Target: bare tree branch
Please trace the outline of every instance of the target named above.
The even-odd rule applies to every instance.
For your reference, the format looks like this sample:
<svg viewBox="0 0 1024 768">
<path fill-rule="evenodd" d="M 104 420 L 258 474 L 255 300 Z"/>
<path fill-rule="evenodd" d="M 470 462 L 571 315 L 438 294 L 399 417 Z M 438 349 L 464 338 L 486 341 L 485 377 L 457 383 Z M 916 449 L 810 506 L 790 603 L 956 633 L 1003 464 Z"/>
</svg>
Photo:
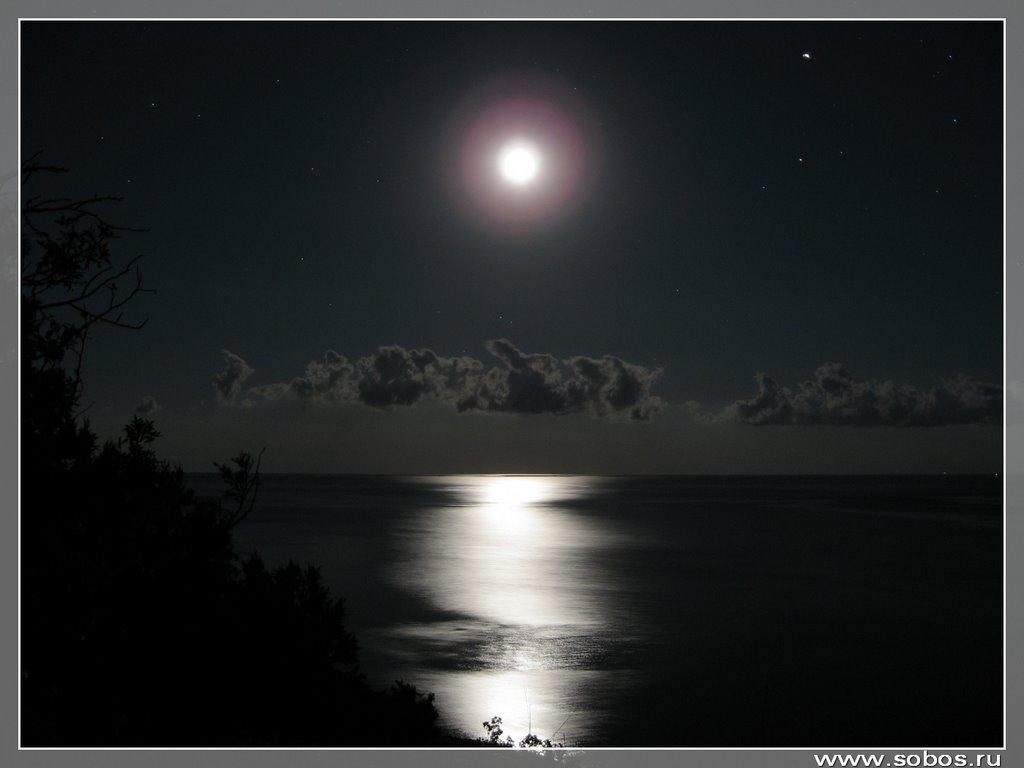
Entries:
<svg viewBox="0 0 1024 768">
<path fill-rule="evenodd" d="M 125 317 L 124 308 L 139 294 L 156 292 L 145 286 L 138 256 L 118 265 L 111 252 L 111 243 L 123 233 L 145 231 L 112 224 L 98 208 L 122 200 L 117 196 L 97 195 L 79 199 L 45 195 L 23 196 L 22 215 L 22 261 L 23 353 L 40 371 L 53 371 L 68 364 L 68 406 L 73 412 L 81 392 L 81 375 L 85 345 L 94 326 L 106 325 L 133 330 L 142 328 L 147 320 L 136 321 Z M 66 173 L 68 169 L 40 163 L 36 154 L 22 166 L 22 189 L 40 174 Z"/>
<path fill-rule="evenodd" d="M 228 512 L 221 503 L 220 509 L 223 515 L 223 522 L 228 529 L 232 529 L 248 516 L 254 506 L 260 482 L 259 471 L 263 454 L 267 448 L 264 447 L 258 454 L 254 468 L 251 454 L 247 451 L 242 451 L 231 460 L 237 469 L 225 464 L 213 463 L 228 486 L 226 498 L 235 502 L 235 510 Z"/>
</svg>

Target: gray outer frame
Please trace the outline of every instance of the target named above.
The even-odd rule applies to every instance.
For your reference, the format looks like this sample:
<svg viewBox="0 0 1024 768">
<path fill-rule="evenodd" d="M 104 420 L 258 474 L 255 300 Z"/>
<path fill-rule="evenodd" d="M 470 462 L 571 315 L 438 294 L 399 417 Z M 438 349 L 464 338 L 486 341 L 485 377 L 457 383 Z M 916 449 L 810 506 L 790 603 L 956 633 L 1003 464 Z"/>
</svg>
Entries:
<svg viewBox="0 0 1024 768">
<path fill-rule="evenodd" d="M 435 750 L 304 750 L 110 751 L 48 750 L 18 751 L 18 625 L 16 619 L 18 589 L 17 530 L 18 488 L 17 395 L 18 259 L 17 255 L 18 121 L 18 18 L 189 18 L 303 17 L 308 18 L 639 18 L 1006 18 L 1006 132 L 1006 233 L 1005 390 L 1009 420 L 1005 428 L 1006 552 L 1021 552 L 1024 535 L 1024 401 L 1024 359 L 1021 335 L 1013 331 L 1024 327 L 1024 310 L 1019 299 L 1024 286 L 1024 257 L 1018 247 L 1024 237 L 1024 218 L 1019 214 L 1024 156 L 1012 137 L 1020 135 L 1022 105 L 1018 79 L 1022 68 L 1014 22 L 1024 17 L 1008 2 L 904 1 L 895 7 L 887 1 L 817 3 L 813 0 L 765 3 L 757 0 L 636 0 L 628 5 L 607 0 L 565 0 L 555 3 L 532 0 L 493 0 L 485 4 L 468 0 L 438 0 L 427 7 L 416 0 L 329 2 L 322 0 L 292 0 L 287 7 L 269 0 L 186 0 L 142 3 L 123 0 L 96 0 L 87 4 L 73 0 L 19 0 L 5 5 L 0 23 L 3 56 L 0 79 L 0 161 L 0 383 L 0 430 L 3 458 L 0 493 L 5 514 L 0 529 L 3 551 L 0 596 L 8 620 L 0 637 L 3 653 L 0 762 L 14 766 L 96 765 L 101 766 L 242 765 L 335 766 L 341 764 L 373 767 L 505 765 L 554 761 L 582 766 L 745 766 L 815 766 L 814 750 L 626 750 L 550 751 L 544 756 L 521 751 Z M 1024 562 L 1007 558 L 1007 739 L 1003 765 L 1015 765 L 1011 755 L 1022 753 L 1021 736 L 1011 725 L 1024 721 L 1022 701 L 1022 608 L 1020 593 Z M 950 754 L 958 750 L 930 750 L 931 755 Z M 971 696 L 970 691 L 951 691 L 950 696 Z M 888 750 L 888 760 L 899 750 Z"/>
</svg>

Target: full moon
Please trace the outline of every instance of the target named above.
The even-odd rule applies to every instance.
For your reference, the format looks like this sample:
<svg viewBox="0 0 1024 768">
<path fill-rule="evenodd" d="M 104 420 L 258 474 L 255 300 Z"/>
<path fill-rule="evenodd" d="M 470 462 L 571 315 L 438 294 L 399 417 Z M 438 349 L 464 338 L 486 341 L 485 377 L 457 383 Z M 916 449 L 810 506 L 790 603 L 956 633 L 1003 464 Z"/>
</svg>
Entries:
<svg viewBox="0 0 1024 768">
<path fill-rule="evenodd" d="M 537 175 L 540 165 L 540 156 L 536 148 L 527 142 L 517 141 L 506 145 L 498 155 L 498 164 L 501 175 L 507 181 L 516 185 L 525 185 L 532 181 Z"/>
<path fill-rule="evenodd" d="M 596 180 L 603 156 L 603 139 L 599 121 L 573 90 L 562 82 L 524 73 L 513 73 L 482 82 L 465 96 L 445 126 L 438 166 L 445 179 L 447 190 L 472 222 L 501 235 L 530 235 L 562 219 L 585 199 Z"/>
</svg>

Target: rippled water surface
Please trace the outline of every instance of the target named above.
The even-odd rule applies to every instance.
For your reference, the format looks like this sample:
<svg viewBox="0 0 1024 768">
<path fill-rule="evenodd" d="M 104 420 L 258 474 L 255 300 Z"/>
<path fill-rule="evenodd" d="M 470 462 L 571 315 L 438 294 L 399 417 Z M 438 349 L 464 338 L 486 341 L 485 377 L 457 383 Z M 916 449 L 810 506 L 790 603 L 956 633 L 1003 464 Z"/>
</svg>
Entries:
<svg viewBox="0 0 1024 768">
<path fill-rule="evenodd" d="M 256 549 L 271 563 L 293 561 L 318 563 L 334 593 L 345 598 L 349 625 L 360 639 L 362 668 L 379 685 L 399 678 L 433 692 L 446 725 L 482 737 L 482 721 L 499 714 L 507 733 L 518 738 L 529 731 L 574 745 L 752 745 L 997 743 L 1001 719 L 1001 497 L 997 478 L 613 478 L 570 476 L 460 476 L 424 477 L 271 476 L 264 479 L 257 508 L 238 532 L 241 552 Z M 200 492 L 213 492 L 214 479 L 199 475 L 194 481 Z"/>
</svg>

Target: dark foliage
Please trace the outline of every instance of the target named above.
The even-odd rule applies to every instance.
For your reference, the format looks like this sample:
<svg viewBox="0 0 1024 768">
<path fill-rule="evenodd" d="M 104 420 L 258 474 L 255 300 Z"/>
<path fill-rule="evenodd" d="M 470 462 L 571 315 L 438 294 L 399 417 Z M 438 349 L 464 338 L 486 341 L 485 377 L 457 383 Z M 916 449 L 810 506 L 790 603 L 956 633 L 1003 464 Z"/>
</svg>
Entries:
<svg viewBox="0 0 1024 768">
<path fill-rule="evenodd" d="M 292 564 L 270 571 L 256 554 L 242 563 L 234 552 L 231 531 L 254 506 L 260 460 L 245 452 L 219 468 L 228 488 L 222 503 L 202 502 L 185 484 L 182 470 L 159 459 L 151 446 L 161 436 L 152 422 L 135 416 L 125 428 L 123 438 L 102 444 L 78 412 L 84 344 L 95 326 L 142 327 L 125 319 L 121 307 L 145 289 L 134 261 L 117 268 L 110 244 L 123 231 L 108 224 L 95 210 L 110 198 L 76 201 L 27 197 L 23 211 L 22 276 L 22 742 L 25 746 L 234 745 L 426 745 L 447 742 L 437 728 L 433 698 L 400 681 L 388 692 L 373 691 L 358 672 L 356 640 L 345 628 L 342 601 L 331 597 L 317 569 Z M 23 179 L 56 169 L 29 164 Z"/>
<path fill-rule="evenodd" d="M 513 747 L 523 749 L 532 749 L 539 750 L 553 748 L 563 748 L 565 744 L 553 742 L 549 739 L 542 739 L 533 733 L 529 733 L 518 742 L 514 741 L 512 737 L 506 735 L 504 740 L 500 739 L 504 733 L 502 726 L 503 721 L 500 716 L 493 716 L 490 721 L 486 721 L 482 724 L 487 736 L 487 743 L 492 746 L 503 747 Z"/>
</svg>

